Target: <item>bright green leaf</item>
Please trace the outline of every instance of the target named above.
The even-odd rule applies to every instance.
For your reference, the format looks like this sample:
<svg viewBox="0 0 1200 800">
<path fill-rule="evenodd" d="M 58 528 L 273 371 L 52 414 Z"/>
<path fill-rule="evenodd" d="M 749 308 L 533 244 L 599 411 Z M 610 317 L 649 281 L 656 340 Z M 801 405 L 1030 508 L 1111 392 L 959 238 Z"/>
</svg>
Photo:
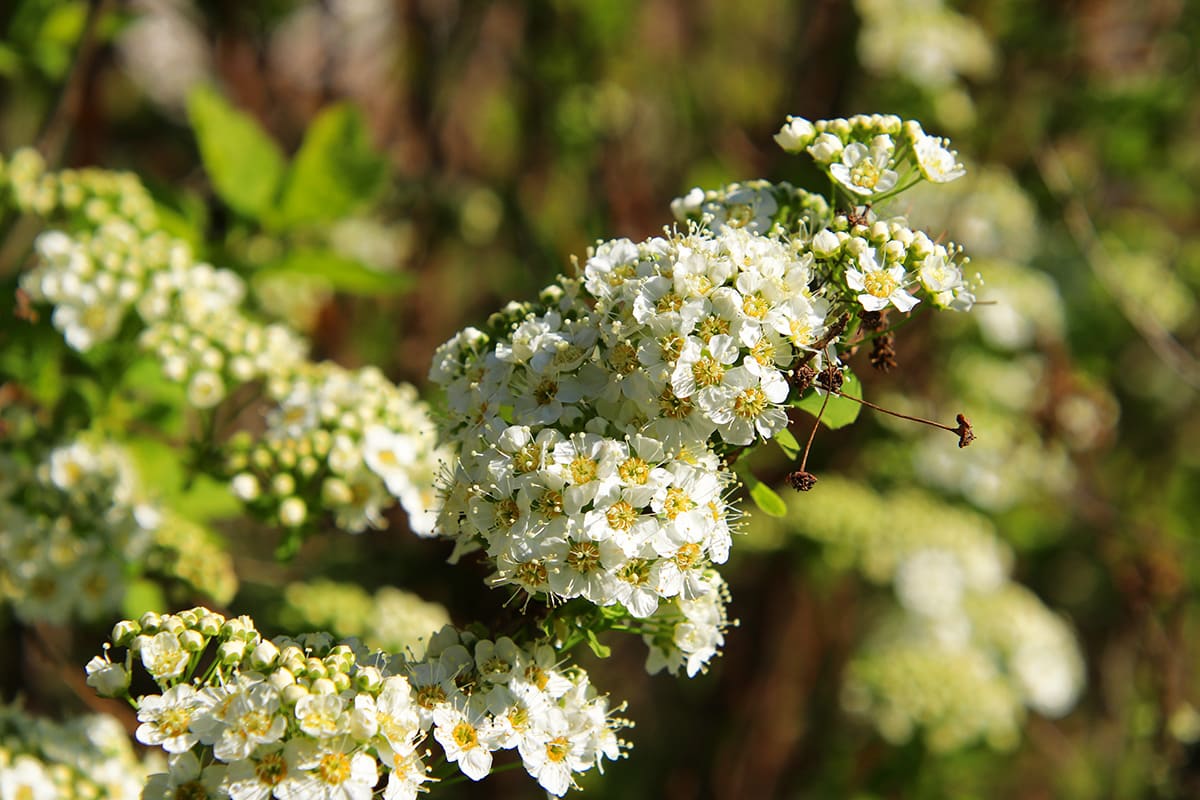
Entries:
<svg viewBox="0 0 1200 800">
<path fill-rule="evenodd" d="M 770 487 L 745 470 L 741 470 L 739 473 L 748 488 L 749 493 L 756 506 L 766 514 L 775 517 L 784 517 L 787 513 L 787 506 L 781 497 Z"/>
<path fill-rule="evenodd" d="M 611 648 L 600 643 L 595 632 L 587 629 L 586 633 L 587 639 L 587 643 L 592 652 L 599 658 L 608 658 L 611 654 Z"/>
<path fill-rule="evenodd" d="M 790 459 L 795 460 L 800 457 L 801 450 L 801 446 L 790 431 L 785 428 L 775 433 L 773 439 L 783 452 Z"/>
<path fill-rule="evenodd" d="M 252 117 L 236 109 L 212 88 L 202 87 L 193 91 L 188 100 L 189 119 L 194 129 L 203 163 L 217 194 L 234 210 L 248 217 L 259 218 L 274 204 L 285 169 L 285 159 L 277 144 L 267 135 Z"/>
<path fill-rule="evenodd" d="M 264 278 L 282 275 L 297 275 L 321 278 L 329 283 L 333 289 L 354 294 L 373 296 L 399 293 L 413 286 L 413 277 L 407 273 L 385 272 L 372 269 L 356 260 L 327 251 L 311 250 L 294 250 L 281 259 L 265 266 L 255 274 Z"/>
<path fill-rule="evenodd" d="M 818 394 L 814 388 L 799 400 L 791 404 L 815 416 L 821 413 L 822 404 L 825 403 L 825 409 L 820 418 L 821 424 L 830 429 L 838 429 L 855 421 L 859 414 L 862 405 L 852 400 L 830 394 L 826 403 L 825 394 Z M 862 398 L 862 385 L 852 372 L 846 371 L 841 393 L 856 398 Z"/>
<path fill-rule="evenodd" d="M 347 216 L 372 201 L 384 184 L 387 174 L 387 160 L 374 149 L 361 114 L 353 106 L 337 105 L 323 111 L 311 124 L 288 175 L 281 202 L 278 223 L 284 227 L 335 220 Z"/>
</svg>

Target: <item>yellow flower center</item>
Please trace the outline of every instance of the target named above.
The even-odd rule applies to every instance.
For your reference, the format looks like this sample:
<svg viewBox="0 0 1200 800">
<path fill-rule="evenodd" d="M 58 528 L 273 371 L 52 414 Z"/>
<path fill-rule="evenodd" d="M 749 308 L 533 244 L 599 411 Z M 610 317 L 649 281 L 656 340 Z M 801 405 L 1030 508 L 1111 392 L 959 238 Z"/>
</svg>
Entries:
<svg viewBox="0 0 1200 800">
<path fill-rule="evenodd" d="M 650 471 L 650 467 L 648 463 L 642 459 L 637 457 L 632 456 L 618 465 L 618 474 L 621 479 L 627 483 L 631 483 L 639 485 L 643 485 L 647 482 Z"/>
<path fill-rule="evenodd" d="M 702 388 L 715 386 L 720 384 L 725 374 L 725 366 L 709 356 L 703 356 L 693 364 L 692 369 L 693 377 L 697 385 Z"/>
<path fill-rule="evenodd" d="M 598 473 L 598 462 L 581 454 L 576 456 L 570 463 L 568 469 L 570 473 L 572 480 L 575 484 L 585 484 L 595 479 Z"/>
<path fill-rule="evenodd" d="M 566 758 L 570 750 L 569 742 L 565 736 L 560 736 L 548 741 L 545 746 L 547 757 L 551 762 L 561 762 Z"/>
<path fill-rule="evenodd" d="M 885 270 L 873 270 L 866 273 L 864 277 L 864 290 L 869 294 L 878 298 L 887 298 L 897 289 L 897 281 Z"/>
<path fill-rule="evenodd" d="M 267 785 L 274 786 L 282 782 L 287 776 L 287 764 L 281 752 L 275 752 L 265 756 L 255 765 L 255 774 L 260 782 Z"/>
<path fill-rule="evenodd" d="M 767 399 L 762 389 L 756 386 L 745 389 L 734 399 L 733 412 L 739 418 L 748 420 L 755 419 L 761 415 L 767 404 Z"/>
<path fill-rule="evenodd" d="M 681 487 L 672 487 L 667 490 L 666 497 L 664 501 L 663 511 L 668 520 L 673 520 L 679 515 L 688 511 L 695 507 L 695 503 L 686 493 Z"/>
<path fill-rule="evenodd" d="M 344 753 L 326 753 L 320 760 L 316 772 L 322 781 L 330 785 L 339 785 L 351 777 L 351 759 L 349 755 Z"/>
<path fill-rule="evenodd" d="M 582 574 L 586 574 L 599 568 L 600 562 L 600 551 L 598 545 L 593 542 L 573 542 L 569 549 L 565 560 L 569 567 Z"/>
<path fill-rule="evenodd" d="M 637 351 L 629 342 L 621 342 L 612 348 L 609 354 L 609 363 L 618 374 L 627 375 L 633 372 L 638 366 Z"/>
<path fill-rule="evenodd" d="M 624 531 L 631 529 L 637 520 L 638 512 L 627 501 L 621 500 L 611 506 L 606 512 L 606 518 L 610 527 L 615 530 Z"/>
</svg>

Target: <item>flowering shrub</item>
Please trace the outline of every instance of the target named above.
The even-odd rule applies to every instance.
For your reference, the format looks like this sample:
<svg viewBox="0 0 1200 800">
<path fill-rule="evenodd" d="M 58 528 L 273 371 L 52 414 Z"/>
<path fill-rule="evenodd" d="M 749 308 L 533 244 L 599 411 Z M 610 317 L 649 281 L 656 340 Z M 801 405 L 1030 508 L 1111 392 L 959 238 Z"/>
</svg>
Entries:
<svg viewBox="0 0 1200 800">
<path fill-rule="evenodd" d="M 310 362 L 302 335 L 255 312 L 242 277 L 196 259 L 190 245 L 159 228 L 153 203 L 131 176 L 46 172 L 35 154 L 22 150 L 4 166 L 8 199 L 54 226 L 36 239 L 36 264 L 20 281 L 31 310 L 43 305 L 69 348 L 108 370 L 114 353 L 152 359 L 197 424 L 190 433 L 191 471 L 220 480 L 252 516 L 285 529 L 282 559 L 326 524 L 353 533 L 386 527 L 388 508 L 400 504 L 412 533 L 452 540 L 451 562 L 479 561 L 522 619 L 507 635 L 478 626 L 406 632 L 378 652 L 326 632 L 265 638 L 248 617 L 229 618 L 206 608 L 125 619 L 87 669 L 87 683 L 103 696 L 125 698 L 137 711 L 137 740 L 167 754 L 167 769 L 150 777 L 144 797 L 411 798 L 458 773 L 477 782 L 492 772 L 499 752 L 514 749 L 526 771 L 546 792 L 560 797 L 593 767 L 624 756 L 629 746 L 616 733 L 629 724 L 569 654 L 580 643 L 605 656 L 604 632 L 632 632 L 644 641 L 647 672 L 702 674 L 727 642 L 731 593 L 720 573 L 743 522 L 737 494 L 743 482 L 764 512 L 780 514 L 784 501 L 745 468 L 747 452 L 771 440 L 799 463 L 790 483 L 805 492 L 817 482 L 790 427 L 789 409 L 804 409 L 831 428 L 854 421 L 862 389 L 845 360 L 868 344 L 875 367 L 890 367 L 896 317 L 929 307 L 964 312 L 974 305 L 978 282 L 966 276 L 963 249 L 875 209 L 919 183 L 946 184 L 965 173 L 947 142 L 898 117 L 874 115 L 814 122 L 791 116 L 775 138 L 786 152 L 807 154 L 831 182 L 828 196 L 762 180 L 691 192 L 672 203 L 676 224 L 650 240 L 604 240 L 532 302 L 508 304 L 481 328 L 466 327 L 438 349 L 428 377 L 445 395 L 436 415 L 411 385 L 391 383 L 379 370 Z M 1015 603 L 1061 651 L 1071 651 L 1070 635 L 1032 599 L 1000 592 L 1007 571 L 1002 548 L 984 534 L 906 542 L 883 569 L 911 617 L 851 666 L 846 705 L 873 714 L 883 735 L 901 741 L 920 725 L 941 748 L 984 737 L 996 744 L 1011 742 L 1023 704 L 1054 714 L 1066 710 L 1078 688 L 1078 659 L 1059 669 L 1063 685 L 1043 691 L 1044 653 L 1024 651 L 1026 627 L 986 626 Z M 59 621 L 110 614 L 120 605 L 119 570 L 143 562 L 168 511 L 140 503 L 117 446 L 95 430 L 96 445 L 54 443 L 42 464 L 13 469 L 6 499 L 18 524 L 2 542 L 16 554 L 47 547 L 43 561 L 23 554 L 5 585 L 21 617 Z M 897 688 L 896 675 L 923 668 L 936 644 L 950 648 L 969 694 L 991 688 L 995 712 L 963 727 L 954 711 Z M 74 538 L 67 550 L 89 570 L 88 593 L 57 600 L 43 587 L 72 563 L 43 532 Z M 331 608 L 292 602 L 300 618 L 378 639 L 386 625 L 341 621 Z M 263 422 L 226 436 L 220 432 L 253 403 Z M 886 546 L 830 537 L 877 560 Z M 969 445 L 974 432 L 961 414 L 956 427 L 935 423 Z M 370 598 L 334 593 L 328 602 L 370 607 Z M 978 643 L 961 631 L 981 625 Z"/>
</svg>

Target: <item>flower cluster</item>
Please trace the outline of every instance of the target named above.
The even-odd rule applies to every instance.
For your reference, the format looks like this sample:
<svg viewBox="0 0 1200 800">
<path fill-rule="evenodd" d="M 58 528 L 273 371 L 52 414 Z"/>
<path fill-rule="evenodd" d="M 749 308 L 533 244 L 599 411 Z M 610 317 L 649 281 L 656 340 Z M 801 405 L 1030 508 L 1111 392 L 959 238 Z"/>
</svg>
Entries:
<svg viewBox="0 0 1200 800">
<path fill-rule="evenodd" d="M 562 277 L 533 304 L 511 304 L 490 319 L 487 331 L 468 327 L 439 349 L 429 377 L 445 388 L 448 414 L 441 431 L 460 456 L 447 477 L 437 530 L 456 541 L 455 557 L 482 548 L 494 569 L 491 581 L 555 603 L 579 598 L 647 620 L 650 668 L 696 671 L 716 652 L 726 622 L 712 566 L 726 561 L 738 515 L 729 498 L 735 482 L 729 455 L 773 437 L 787 426 L 793 370 L 811 360 L 836 370 L 845 317 L 894 307 L 907 313 L 925 296 L 938 307 L 968 308 L 973 298 L 962 277 L 958 247 L 937 244 L 900 218 L 877 222 L 870 213 L 834 215 L 824 197 L 758 180 L 710 192 L 695 189 L 672 206 L 685 228 L 639 243 L 621 239 L 599 243 L 575 277 Z M 865 137 L 877 146 L 897 135 L 906 149 L 889 153 L 881 165 L 893 170 L 899 159 L 934 182 L 954 179 L 960 169 L 943 143 L 895 117 L 863 117 L 812 123 L 792 117 L 778 137 L 789 151 L 809 150 L 824 167 Z M 848 156 L 830 168 L 836 177 L 859 162 Z M 842 182 L 857 198 L 861 168 Z M 903 189 L 895 172 L 877 194 Z M 670 624 L 656 629 L 660 607 Z"/>
<path fill-rule="evenodd" d="M 876 202 L 906 189 L 923 179 L 933 183 L 946 183 L 965 175 L 965 170 L 945 139 L 926 134 L 919 122 L 888 115 L 859 115 L 846 119 L 823 120 L 813 123 L 798 117 L 790 117 L 774 138 L 785 151 L 795 153 L 807 151 L 819 167 L 828 174 L 836 187 L 855 200 Z"/>
<path fill-rule="evenodd" d="M 175 615 L 148 615 L 116 624 L 111 645 L 128 648 L 124 660 L 112 661 L 110 645 L 87 665 L 88 683 L 104 696 L 127 696 L 136 660 L 161 691 L 137 697 L 138 740 L 168 753 L 168 772 L 150 776 L 145 798 L 204 797 L 368 800 L 385 777 L 384 799 L 414 798 L 433 777 L 425 764 L 431 739 L 441 746 L 446 760 L 474 781 L 491 773 L 495 751 L 516 749 L 528 773 L 548 792 L 560 796 L 575 784 L 575 775 L 621 755 L 626 745 L 615 734 L 625 723 L 611 716 L 606 697 L 597 695 L 581 668 L 563 668 L 549 645 L 518 645 L 508 638 L 488 639 L 447 627 L 431 638 L 425 657 L 417 661 L 368 652 L 355 640 L 336 643 L 330 634 L 318 633 L 264 640 L 248 617 L 229 619 L 201 607 Z"/>
<path fill-rule="evenodd" d="M 308 521 L 310 508 L 322 508 L 334 514 L 339 527 L 354 532 L 386 526 L 383 511 L 398 498 L 408 515 L 410 529 L 423 536 L 432 532 L 435 500 L 434 477 L 448 456 L 437 448 L 429 409 L 410 384 L 393 384 L 375 367 L 351 371 L 326 362 L 299 366 L 269 383 L 266 391 L 279 405 L 267 416 L 267 428 L 258 441 L 243 436 L 233 441 L 228 462 L 233 493 L 288 527 L 300 527 Z"/>
<path fill-rule="evenodd" d="M 248 288 L 236 273 L 195 260 L 189 245 L 160 231 L 146 232 L 118 213 L 101 214 L 97 207 L 84 220 L 66 219 L 82 232 L 45 231 L 36 241 L 37 265 L 22 276 L 21 285 L 31 300 L 54 305 L 51 319 L 71 347 L 82 352 L 120 336 L 131 318 L 138 322 L 137 344 L 159 362 L 167 379 L 185 385 L 188 406 L 207 411 L 219 405 L 239 386 L 259 381 L 276 406 L 259 443 L 243 437 L 234 441 L 227 458 L 234 493 L 266 516 L 296 530 L 311 520 L 311 509 L 328 508 L 342 528 L 355 532 L 385 526 L 383 512 L 398 498 L 409 514 L 410 528 L 423 535 L 432 531 L 435 476 L 447 456 L 437 450 L 428 411 L 412 386 L 391 384 L 376 368 L 352 372 L 331 364 L 306 361 L 307 343 L 286 324 L 260 322 L 242 310 Z M 64 173 L 46 174 L 35 154 L 18 152 L 4 174 L 15 195 L 32 193 L 31 182 L 55 188 Z M 130 175 L 112 179 L 137 199 L 145 192 Z M 34 204 L 48 216 L 58 205 Z"/>
<path fill-rule="evenodd" d="M 62 623 L 70 619 L 97 620 L 120 608 L 129 579 L 139 573 L 177 579 L 218 602 L 229 602 L 238 588 L 230 557 L 204 528 L 149 500 L 129 452 L 115 443 L 82 436 L 46 451 L 32 464 L 27 458 L 41 447 L 35 440 L 18 434 L 13 441 L 20 449 L 0 454 L 0 511 L 7 522 L 0 534 L 0 598 L 12 603 L 18 616 L 27 621 L 39 620 Z"/>
<path fill-rule="evenodd" d="M 158 220 L 153 199 L 134 174 L 92 168 L 77 170 L 67 169 L 50 173 L 43 157 L 34 148 L 20 148 L 6 161 L 0 155 L 0 200 L 8 200 L 20 211 L 47 217 L 59 217 L 70 225 L 93 227 L 112 219 L 123 219 L 142 231 L 150 231 L 157 227 Z"/>
<path fill-rule="evenodd" d="M 160 510 L 142 500 L 139 482 L 128 456 L 115 445 L 93 443 L 81 438 L 55 448 L 32 466 L 15 454 L 0 455 L 0 512 L 6 521 L 0 533 L 0 597 L 10 602 L 21 619 L 61 622 L 74 618 L 96 620 L 118 609 L 125 592 L 127 568 L 144 561 L 154 545 L 154 535 L 161 522 Z"/>
<path fill-rule="evenodd" d="M 831 477 L 822 481 L 821 492 L 805 497 L 803 516 L 797 513 L 796 531 L 825 543 L 832 561 L 856 568 L 873 581 L 892 584 L 901 610 L 873 634 L 863 653 L 850 666 L 846 692 L 848 707 L 871 717 L 888 739 L 904 740 L 921 727 L 938 749 L 952 749 L 981 736 L 997 746 L 1015 743 L 1015 730 L 1027 707 L 1049 717 L 1069 712 L 1083 686 L 1082 660 L 1069 627 L 1026 590 L 1008 579 L 1011 554 L 984 517 L 940 503 L 918 492 L 883 494 Z M 955 666 L 956 679 L 947 683 L 911 677 L 938 658 Z M 943 675 L 945 667 L 938 666 L 932 674 Z"/>
<path fill-rule="evenodd" d="M 329 631 L 340 638 L 353 637 L 362 639 L 370 648 L 409 654 L 415 658 L 423 657 L 426 645 L 431 635 L 450 623 L 448 612 L 442 605 L 424 600 L 415 594 L 388 585 L 371 594 L 357 584 L 317 580 L 289 584 L 284 593 L 285 608 L 281 611 L 281 620 L 289 630 L 321 629 Z"/>
<path fill-rule="evenodd" d="M 710 568 L 701 578 L 707 585 L 705 591 L 693 599 L 677 596 L 669 602 L 660 604 L 654 614 L 646 620 L 644 627 L 650 631 L 642 636 L 649 651 L 645 667 L 648 674 L 655 674 L 665 669 L 672 675 L 678 675 L 681 669 L 691 678 L 702 671 L 723 645 L 725 629 L 737 623 L 728 619 L 726 607 L 730 600 L 729 590 L 718 572 Z"/>
<path fill-rule="evenodd" d="M 676 220 L 681 223 L 691 220 L 705 225 L 718 234 L 726 228 L 744 228 L 752 233 L 765 235 L 774 232 L 783 232 L 783 226 L 788 222 L 801 221 L 810 229 L 818 228 L 830 215 L 829 203 L 824 196 L 797 188 L 786 182 L 774 183 L 763 180 L 754 180 L 729 184 L 716 190 L 705 190 L 697 186 L 683 196 L 672 201 L 671 210 Z"/>
<path fill-rule="evenodd" d="M 135 800 L 139 797 L 150 767 L 137 759 L 128 736 L 115 718 L 98 714 L 77 717 L 62 724 L 31 715 L 18 706 L 0 706 L 0 797 L 38 800 L 53 800 L 57 798 L 94 798 L 98 800 Z"/>
</svg>

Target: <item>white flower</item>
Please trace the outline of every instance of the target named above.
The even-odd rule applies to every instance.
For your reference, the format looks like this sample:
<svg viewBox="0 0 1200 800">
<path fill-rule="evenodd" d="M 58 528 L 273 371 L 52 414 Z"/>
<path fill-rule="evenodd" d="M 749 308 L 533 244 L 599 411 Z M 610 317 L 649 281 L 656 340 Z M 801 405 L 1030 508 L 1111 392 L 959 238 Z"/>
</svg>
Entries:
<svg viewBox="0 0 1200 800">
<path fill-rule="evenodd" d="M 779 405 L 786 399 L 789 391 L 788 385 L 780 372 L 772 368 L 763 368 L 755 361 L 747 360 L 746 365 L 729 370 L 720 391 L 700 397 L 699 406 L 717 425 L 717 429 L 726 443 L 737 445 L 749 445 L 754 441 L 756 432 L 766 440 L 787 426 L 787 415 Z"/>
<path fill-rule="evenodd" d="M 918 167 L 923 177 L 934 183 L 947 183 L 965 175 L 966 171 L 962 163 L 957 161 L 957 153 L 947 148 L 948 140 L 938 137 L 927 135 L 920 131 L 919 126 L 914 123 L 915 130 L 908 129 L 913 142 L 913 150 Z"/>
<path fill-rule="evenodd" d="M 163 631 L 151 637 L 147 637 L 141 647 L 141 657 L 143 665 L 155 680 L 160 681 L 178 677 L 186 668 L 190 655 L 183 650 L 178 638 L 168 631 Z"/>
<path fill-rule="evenodd" d="M 470 713 L 448 705 L 435 709 L 433 716 L 435 737 L 445 752 L 447 761 L 458 764 L 461 771 L 473 781 L 479 781 L 490 773 L 493 761 L 492 751 L 498 733 L 484 715 L 479 713 Z"/>
<path fill-rule="evenodd" d="M 836 181 L 847 189 L 856 194 L 868 197 L 890 191 L 898 183 L 898 174 L 891 168 L 891 158 L 894 148 L 891 138 L 885 134 L 875 137 L 869 148 L 860 142 L 851 143 L 842 151 L 840 163 L 832 163 L 829 167 L 830 173 Z"/>
<path fill-rule="evenodd" d="M 261 683 L 252 686 L 232 698 L 224 715 L 226 725 L 214 747 L 215 758 L 228 763 L 248 758 L 257 746 L 278 741 L 286 731 L 287 721 L 279 712 L 280 700 L 278 690 L 267 684 Z"/>
<path fill-rule="evenodd" d="M 301 730 L 313 737 L 322 738 L 335 736 L 344 732 L 348 723 L 347 715 L 343 711 L 343 701 L 338 695 L 321 695 L 307 694 L 296 702 L 295 715 Z"/>
<path fill-rule="evenodd" d="M 219 374 L 210 370 L 199 370 L 192 376 L 187 388 L 187 398 L 189 403 L 197 408 L 204 409 L 211 408 L 223 400 L 226 394 L 225 385 Z"/>
<path fill-rule="evenodd" d="M 809 144 L 816 135 L 814 126 L 806 119 L 789 115 L 785 123 L 774 137 L 775 142 L 785 151 L 789 153 L 799 153 Z"/>
<path fill-rule="evenodd" d="M 142 723 L 136 730 L 136 739 L 143 744 L 161 746 L 167 753 L 181 753 L 189 751 L 199 738 L 190 728 L 190 724 L 201 708 L 201 698 L 190 684 L 180 684 L 169 689 L 161 695 L 151 695 L 140 698 L 137 720 Z"/>
<path fill-rule="evenodd" d="M 835 135 L 830 133 L 821 133 L 807 149 L 810 155 L 820 164 L 829 164 L 839 157 L 843 151 L 843 141 Z"/>
<path fill-rule="evenodd" d="M 409 480 L 409 471 L 417 456 L 416 444 L 413 438 L 390 430 L 382 425 L 371 425 L 364 431 L 363 442 L 363 459 L 370 470 L 384 480 L 390 492 L 398 495 L 400 487 L 406 488 Z"/>
<path fill-rule="evenodd" d="M 121 695 L 128 689 L 130 682 L 130 675 L 123 665 L 118 663 L 113 663 L 106 658 L 96 656 L 89 661 L 85 668 L 87 675 L 86 683 L 95 689 L 98 694 L 107 697 L 113 697 Z"/>
<path fill-rule="evenodd" d="M 53 779 L 41 761 L 29 755 L 20 754 L 10 763 L 0 767 L 0 797 L 15 800 L 56 800 L 61 796 Z"/>
<path fill-rule="evenodd" d="M 285 750 L 281 743 L 255 750 L 254 756 L 236 762 L 230 765 L 222 786 L 233 800 L 270 800 L 275 789 L 288 777 L 291 766 L 288 762 Z"/>
<path fill-rule="evenodd" d="M 352 741 L 341 738 L 318 742 L 297 739 L 289 741 L 285 747 L 287 761 L 296 767 L 274 790 L 277 800 L 370 800 L 378 777 L 378 765 L 374 758 L 366 752 L 358 751 Z"/>
<path fill-rule="evenodd" d="M 172 755 L 168 760 L 168 773 L 150 775 L 142 795 L 143 800 L 177 800 L 181 798 L 216 798 L 224 796 L 219 787 L 224 777 L 224 768 L 218 765 L 211 765 L 202 769 L 199 760 L 193 751 Z"/>
<path fill-rule="evenodd" d="M 879 311 L 891 304 L 902 312 L 909 312 L 920 300 L 904 290 L 905 269 L 899 265 L 885 269 L 875 261 L 875 248 L 867 248 L 859 255 L 858 262 L 863 271 L 851 267 L 846 270 L 847 285 L 853 290 L 862 292 L 856 297 L 867 311 Z"/>
</svg>

